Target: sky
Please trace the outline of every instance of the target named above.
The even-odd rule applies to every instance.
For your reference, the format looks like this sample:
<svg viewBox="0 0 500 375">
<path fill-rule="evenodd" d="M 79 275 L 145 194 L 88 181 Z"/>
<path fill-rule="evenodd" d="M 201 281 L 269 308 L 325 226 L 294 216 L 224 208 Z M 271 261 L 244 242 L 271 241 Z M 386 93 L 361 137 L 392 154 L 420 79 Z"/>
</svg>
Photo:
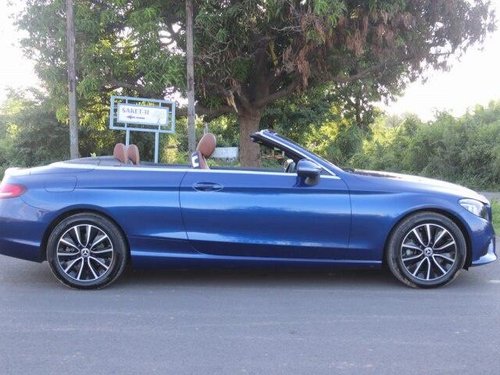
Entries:
<svg viewBox="0 0 500 375">
<path fill-rule="evenodd" d="M 19 46 L 18 40 L 21 35 L 12 24 L 13 22 L 9 16 L 13 8 L 7 5 L 8 0 L 0 0 L 0 35 L 0 103 L 5 99 L 7 87 L 18 88 L 25 88 L 39 84 L 33 70 L 33 63 L 24 56 Z M 14 5 L 14 8 L 19 8 L 19 5 Z"/>
<path fill-rule="evenodd" d="M 427 83 L 415 82 L 407 87 L 403 96 L 396 101 L 382 107 L 387 113 L 392 114 L 417 113 L 422 120 L 428 121 L 433 118 L 436 111 L 448 111 L 457 116 L 463 115 L 468 109 L 472 111 L 477 104 L 485 106 L 492 100 L 500 101 L 500 30 L 497 30 L 492 34 L 488 35 L 481 49 L 476 47 L 467 51 L 460 61 L 454 61 L 452 69 L 447 72 L 440 72 L 436 71 L 429 73 Z M 500 0 L 490 1 L 496 12 L 497 24 L 500 29 Z"/>
<path fill-rule="evenodd" d="M 395 115 L 407 113 L 416 113 L 423 120 L 427 121 L 433 119 L 435 111 L 448 111 L 456 116 L 460 116 L 468 110 L 473 110 L 477 104 L 486 105 L 493 100 L 500 100 L 500 29 L 488 36 L 481 49 L 477 48 L 471 49 L 458 61 L 454 61 L 451 71 L 445 72 L 429 72 L 427 82 L 414 82 L 407 87 L 403 96 L 387 105 L 380 105 L 388 114 Z M 20 35 L 13 25 L 9 15 L 12 11 L 6 11 L 9 0 L 0 0 L 0 49 L 1 53 L 0 64 L 0 103 L 5 99 L 7 86 L 18 89 L 37 85 L 38 81 L 33 71 L 33 63 L 23 55 L 18 42 Z M 497 18 L 500 18 L 500 0 L 492 0 L 492 5 L 496 10 Z"/>
</svg>

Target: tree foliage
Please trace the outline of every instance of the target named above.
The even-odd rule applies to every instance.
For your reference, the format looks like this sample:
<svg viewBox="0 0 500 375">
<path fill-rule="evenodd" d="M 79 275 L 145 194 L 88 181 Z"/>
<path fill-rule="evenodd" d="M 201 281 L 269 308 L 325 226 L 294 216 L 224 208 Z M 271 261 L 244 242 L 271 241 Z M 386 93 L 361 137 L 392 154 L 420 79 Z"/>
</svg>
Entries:
<svg viewBox="0 0 500 375">
<path fill-rule="evenodd" d="M 275 108 L 263 118 L 278 131 L 304 144 L 309 148 L 340 166 L 400 172 L 427 176 L 460 183 L 473 188 L 500 189 L 500 102 L 493 102 L 487 107 L 477 106 L 474 111 L 457 119 L 446 112 L 438 114 L 436 120 L 426 123 L 414 115 L 388 117 L 372 112 L 375 119 L 367 131 L 352 122 L 353 114 L 336 105 L 326 105 L 316 112 L 314 108 L 321 105 L 324 93 L 316 92 L 313 97 L 310 92 L 306 95 L 301 96 L 300 105 L 288 102 L 280 102 L 282 108 Z M 9 166 L 34 166 L 68 158 L 68 127 L 57 120 L 53 112 L 47 110 L 47 100 L 43 95 L 11 92 L 8 100 L 0 109 L 0 175 Z M 182 118 L 177 124 L 178 134 L 162 141 L 163 159 L 175 163 L 186 163 L 187 150 L 186 121 Z M 212 123 L 212 130 L 221 137 L 223 146 L 234 146 L 238 141 L 238 133 L 235 127 L 236 118 L 232 115 L 220 117 Z M 104 147 L 101 153 L 109 154 L 109 148 L 116 140 L 96 137 L 95 131 L 84 128 L 82 142 L 87 156 L 94 150 Z M 290 118 L 298 127 L 288 127 Z M 105 131 L 102 132 L 112 137 L 116 135 Z M 199 133 L 201 137 L 202 127 L 199 123 Z M 147 147 L 141 144 L 141 149 Z"/>
<path fill-rule="evenodd" d="M 208 119 L 232 112 L 239 121 L 242 163 L 252 165 L 258 164 L 258 153 L 248 139 L 248 134 L 256 130 L 266 108 L 277 100 L 301 93 L 327 83 L 341 106 L 355 96 L 359 116 L 369 101 L 401 92 L 407 82 L 414 80 L 427 68 L 446 69 L 449 55 L 461 53 L 471 45 L 482 41 L 487 31 L 493 29 L 494 21 L 487 1 L 441 0 L 199 0 L 195 2 L 195 73 L 199 114 L 206 114 Z M 76 16 L 79 102 L 81 110 L 104 114 L 99 108 L 105 107 L 111 92 L 151 97 L 158 97 L 184 91 L 185 3 L 178 0 L 108 0 L 81 0 L 76 3 Z M 65 67 L 64 0 L 29 0 L 18 21 L 19 27 L 29 33 L 23 44 L 27 53 L 37 60 L 37 70 L 48 90 L 60 120 L 65 117 Z"/>
<path fill-rule="evenodd" d="M 5 168 L 13 166 L 20 167 L 25 167 L 43 164 L 59 160 L 67 159 L 69 155 L 69 138 L 68 127 L 58 122 L 53 112 L 48 110 L 44 96 L 37 92 L 27 93 L 11 92 L 7 100 L 0 109 L 0 168 L 2 172 Z"/>
</svg>

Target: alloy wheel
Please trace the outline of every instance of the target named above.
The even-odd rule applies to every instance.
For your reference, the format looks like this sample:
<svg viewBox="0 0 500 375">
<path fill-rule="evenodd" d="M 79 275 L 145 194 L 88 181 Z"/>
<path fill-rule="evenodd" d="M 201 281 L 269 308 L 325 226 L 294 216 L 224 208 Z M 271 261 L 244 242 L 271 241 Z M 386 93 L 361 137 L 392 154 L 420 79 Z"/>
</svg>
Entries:
<svg viewBox="0 0 500 375">
<path fill-rule="evenodd" d="M 449 230 L 440 225 L 432 223 L 426 223 L 414 227 L 407 233 L 402 242 L 400 250 L 401 260 L 404 269 L 415 278 L 422 281 L 432 281 L 437 280 L 445 276 L 454 269 L 454 265 L 457 260 L 457 241 Z"/>
<path fill-rule="evenodd" d="M 63 272 L 70 278 L 79 282 L 92 282 L 102 278 L 108 273 L 113 262 L 115 251 L 110 237 L 101 229 L 95 225 L 85 224 L 72 225 L 58 240 L 56 254 L 58 264 Z"/>
</svg>

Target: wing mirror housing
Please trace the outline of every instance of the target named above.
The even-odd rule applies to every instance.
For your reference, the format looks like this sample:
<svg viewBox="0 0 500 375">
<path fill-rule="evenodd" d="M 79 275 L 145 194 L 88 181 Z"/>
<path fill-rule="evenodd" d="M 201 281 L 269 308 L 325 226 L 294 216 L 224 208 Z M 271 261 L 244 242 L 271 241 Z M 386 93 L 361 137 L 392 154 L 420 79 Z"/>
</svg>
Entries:
<svg viewBox="0 0 500 375">
<path fill-rule="evenodd" d="M 300 179 L 301 183 L 309 186 L 316 185 L 319 181 L 320 176 L 321 172 L 321 168 L 315 163 L 305 159 L 301 159 L 297 164 L 297 174 Z"/>
</svg>

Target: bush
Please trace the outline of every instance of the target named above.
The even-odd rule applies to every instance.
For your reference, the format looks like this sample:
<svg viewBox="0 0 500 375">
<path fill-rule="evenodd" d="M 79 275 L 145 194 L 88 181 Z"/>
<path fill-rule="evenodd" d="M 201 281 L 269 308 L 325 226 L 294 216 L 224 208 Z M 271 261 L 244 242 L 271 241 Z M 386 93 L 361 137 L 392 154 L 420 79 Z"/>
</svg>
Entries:
<svg viewBox="0 0 500 375">
<path fill-rule="evenodd" d="M 496 236 L 500 236 L 500 200 L 494 200 L 490 203 L 492 203 L 493 220 L 493 225 L 495 229 Z"/>
<path fill-rule="evenodd" d="M 68 127 L 58 122 L 54 113 L 50 111 L 43 101 L 34 100 L 13 92 L 1 109 L 0 120 L 0 165 L 3 173 L 5 169 L 12 166 L 25 167 L 48 163 L 54 161 L 68 158 L 69 140 Z"/>
<path fill-rule="evenodd" d="M 475 188 L 500 189 L 500 102 L 490 104 L 487 108 L 477 107 L 473 113 L 469 113 L 459 118 L 455 118 L 447 113 L 439 113 L 435 121 L 424 123 L 414 116 L 399 119 L 399 122 L 392 118 L 379 119 L 372 127 L 372 136 L 364 141 L 362 150 L 351 158 L 351 165 L 357 168 L 388 170 L 398 172 L 418 174 L 460 183 Z"/>
</svg>

